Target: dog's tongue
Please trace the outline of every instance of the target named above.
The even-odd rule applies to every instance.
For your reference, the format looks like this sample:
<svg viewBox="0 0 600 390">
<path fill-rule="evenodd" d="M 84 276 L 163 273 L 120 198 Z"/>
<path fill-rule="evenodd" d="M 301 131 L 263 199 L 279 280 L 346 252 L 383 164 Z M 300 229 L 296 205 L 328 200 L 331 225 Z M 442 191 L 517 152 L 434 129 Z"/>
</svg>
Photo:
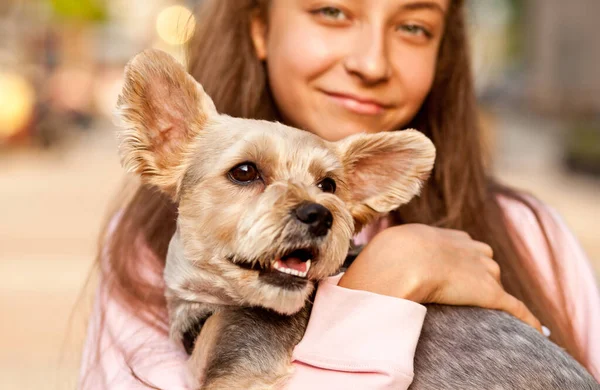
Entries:
<svg viewBox="0 0 600 390">
<path fill-rule="evenodd" d="M 295 270 L 301 273 L 303 273 L 307 271 L 307 263 L 295 257 L 286 257 L 283 259 L 277 259 L 278 266 L 282 266 L 286 268 Z"/>
</svg>

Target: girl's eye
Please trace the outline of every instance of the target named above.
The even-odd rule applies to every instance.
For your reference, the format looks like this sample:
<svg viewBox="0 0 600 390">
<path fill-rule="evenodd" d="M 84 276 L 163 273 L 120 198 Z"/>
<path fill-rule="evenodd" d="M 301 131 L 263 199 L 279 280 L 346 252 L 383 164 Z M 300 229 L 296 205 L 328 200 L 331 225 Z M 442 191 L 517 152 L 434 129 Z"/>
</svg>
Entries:
<svg viewBox="0 0 600 390">
<path fill-rule="evenodd" d="M 317 187 L 321 189 L 324 192 L 333 194 L 334 192 L 335 194 L 336 187 L 336 183 L 333 179 L 329 178 L 326 178 L 317 184 Z"/>
<path fill-rule="evenodd" d="M 228 176 L 232 181 L 241 184 L 249 184 L 252 182 L 260 179 L 260 175 L 258 170 L 254 164 L 250 163 L 242 163 L 233 168 L 229 171 Z"/>
<path fill-rule="evenodd" d="M 408 23 L 409 24 L 403 24 L 398 27 L 398 30 L 405 32 L 411 35 L 419 36 L 423 36 L 429 38 L 433 37 L 432 36 L 431 32 L 425 28 L 421 26 L 416 24 L 412 24 Z"/>
<path fill-rule="evenodd" d="M 347 17 L 344 13 L 343 11 L 338 8 L 327 6 L 328 7 L 323 7 L 313 11 L 313 13 L 324 17 L 328 19 L 335 20 L 343 20 L 347 19 Z"/>
</svg>

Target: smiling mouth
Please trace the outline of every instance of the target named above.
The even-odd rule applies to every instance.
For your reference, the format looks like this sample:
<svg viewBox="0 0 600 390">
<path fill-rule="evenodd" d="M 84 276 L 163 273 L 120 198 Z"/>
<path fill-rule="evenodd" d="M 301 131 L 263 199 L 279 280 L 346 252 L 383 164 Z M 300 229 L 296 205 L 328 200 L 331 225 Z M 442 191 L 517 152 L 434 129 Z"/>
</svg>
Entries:
<svg viewBox="0 0 600 390">
<path fill-rule="evenodd" d="M 237 261 L 230 258 L 230 261 L 242 268 L 250 270 L 260 271 L 261 275 L 269 275 L 287 278 L 302 279 L 306 280 L 313 261 L 316 257 L 317 253 L 313 248 L 298 248 L 284 253 L 278 256 L 267 266 L 263 266 L 257 261 L 252 262 L 248 261 Z"/>
<path fill-rule="evenodd" d="M 337 104 L 350 111 L 362 115 L 379 115 L 391 107 L 390 106 L 379 102 L 367 99 L 363 99 L 353 96 L 345 94 L 321 91 L 323 93 L 330 99 Z"/>
</svg>

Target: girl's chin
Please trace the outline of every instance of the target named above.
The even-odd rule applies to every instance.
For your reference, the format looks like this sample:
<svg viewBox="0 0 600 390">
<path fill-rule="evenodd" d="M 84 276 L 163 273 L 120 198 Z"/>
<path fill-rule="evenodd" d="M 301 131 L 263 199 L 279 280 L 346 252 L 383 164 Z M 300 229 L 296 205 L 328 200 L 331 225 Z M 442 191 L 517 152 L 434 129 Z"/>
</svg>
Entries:
<svg viewBox="0 0 600 390">
<path fill-rule="evenodd" d="M 389 115 L 377 116 L 344 115 L 344 112 L 340 113 L 329 112 L 328 114 L 316 115 L 311 119 L 311 127 L 315 129 L 314 133 L 329 141 L 336 141 L 354 134 L 363 133 L 375 133 L 404 128 L 401 126 L 403 122 L 399 116 L 393 117 Z"/>
<path fill-rule="evenodd" d="M 346 124 L 339 123 L 337 124 L 333 124 L 325 128 L 319 128 L 314 131 L 310 131 L 328 141 L 334 142 L 352 135 L 360 133 L 375 133 L 383 130 L 373 129 L 369 127 L 365 126 L 359 126 L 355 123 L 350 125 Z"/>
<path fill-rule="evenodd" d="M 344 113 L 330 112 L 322 112 L 322 110 L 315 109 L 310 115 L 305 116 L 305 120 L 298 123 L 290 118 L 285 119 L 285 122 L 292 126 L 305 129 L 315 134 L 328 141 L 334 142 L 352 135 L 360 133 L 376 133 L 402 127 L 394 127 L 390 129 L 389 119 L 379 118 L 354 116 L 344 115 Z"/>
</svg>

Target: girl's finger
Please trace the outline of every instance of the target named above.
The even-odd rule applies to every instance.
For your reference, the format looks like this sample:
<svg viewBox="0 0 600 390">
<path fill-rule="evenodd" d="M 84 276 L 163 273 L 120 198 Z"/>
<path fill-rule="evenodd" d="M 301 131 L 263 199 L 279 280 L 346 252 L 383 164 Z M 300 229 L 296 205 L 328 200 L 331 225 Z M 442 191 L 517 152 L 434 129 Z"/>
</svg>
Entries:
<svg viewBox="0 0 600 390">
<path fill-rule="evenodd" d="M 487 257 L 483 256 L 482 255 L 481 260 L 485 265 L 489 271 L 496 281 L 500 283 L 501 279 L 501 271 L 500 267 L 497 262 L 493 260 L 494 259 Z"/>
<path fill-rule="evenodd" d="M 493 251 L 492 247 L 487 244 L 483 242 L 477 241 L 473 241 L 473 244 L 476 250 L 483 254 L 485 256 L 491 258 L 493 258 Z"/>
<path fill-rule="evenodd" d="M 497 309 L 505 311 L 538 330 L 539 332 L 543 334 L 541 324 L 539 320 L 533 315 L 525 305 L 525 304 L 513 296 L 507 293 L 503 293 L 502 297 L 498 303 Z"/>
<path fill-rule="evenodd" d="M 471 239 L 471 236 L 467 232 L 460 230 L 450 229 L 446 228 L 442 228 L 443 231 L 450 236 L 455 238 L 464 239 Z"/>
</svg>

